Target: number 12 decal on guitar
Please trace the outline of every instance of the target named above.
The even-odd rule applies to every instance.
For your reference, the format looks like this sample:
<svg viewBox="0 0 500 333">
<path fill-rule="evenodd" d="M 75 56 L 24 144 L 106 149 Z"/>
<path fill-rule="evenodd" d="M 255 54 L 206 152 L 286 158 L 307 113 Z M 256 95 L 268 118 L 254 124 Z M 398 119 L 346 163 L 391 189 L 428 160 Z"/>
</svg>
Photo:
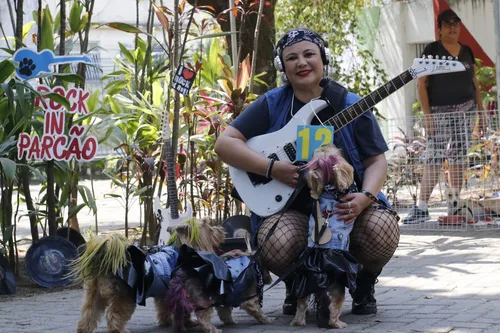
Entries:
<svg viewBox="0 0 500 333">
<path fill-rule="evenodd" d="M 301 126 L 297 126 L 297 139 L 296 143 L 297 147 L 297 156 L 296 154 L 297 161 L 311 161 L 314 151 L 321 146 L 333 143 L 333 136 L 334 130 L 333 126 L 300 125 Z"/>
</svg>

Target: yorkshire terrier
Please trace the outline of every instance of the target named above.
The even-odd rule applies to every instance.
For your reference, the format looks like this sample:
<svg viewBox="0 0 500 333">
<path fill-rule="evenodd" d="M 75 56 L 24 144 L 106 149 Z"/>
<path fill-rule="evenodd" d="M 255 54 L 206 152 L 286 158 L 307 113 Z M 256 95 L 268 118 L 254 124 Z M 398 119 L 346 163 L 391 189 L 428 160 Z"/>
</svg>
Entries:
<svg viewBox="0 0 500 333">
<path fill-rule="evenodd" d="M 326 145 L 315 150 L 312 161 L 306 165 L 306 181 L 310 189 L 311 196 L 315 201 L 314 208 L 310 218 L 309 226 L 308 247 L 305 251 L 306 258 L 297 268 L 293 287 L 298 297 L 296 315 L 291 325 L 300 326 L 306 326 L 306 313 L 311 293 L 315 295 L 317 323 L 319 327 L 340 328 L 347 327 L 346 323 L 340 321 L 340 317 L 345 298 L 345 290 L 346 286 L 354 291 L 358 266 L 356 260 L 348 253 L 349 241 L 349 236 L 354 223 L 346 224 L 342 220 L 338 220 L 332 212 L 336 210 L 336 205 L 343 195 L 356 191 L 353 173 L 353 168 L 342 156 L 340 150 L 333 145 Z"/>
<path fill-rule="evenodd" d="M 211 316 L 214 306 L 221 321 L 226 325 L 236 324 L 232 317 L 232 307 L 239 307 L 254 317 L 260 323 L 270 323 L 271 321 L 263 312 L 261 306 L 263 285 L 271 282 L 268 272 L 261 273 L 259 262 L 251 260 L 253 253 L 249 247 L 247 251 L 235 250 L 225 253 L 215 250 L 224 242 L 225 230 L 221 227 L 214 227 L 215 237 L 220 242 L 209 242 L 204 246 L 197 246 L 201 251 L 194 251 L 185 246 L 180 247 L 177 269 L 173 273 L 166 299 L 168 309 L 173 313 L 175 330 L 179 332 L 185 330 L 184 320 L 193 310 L 197 318 L 197 322 L 206 333 L 222 333 L 211 322 Z M 174 234 L 179 234 L 179 227 L 172 227 L 169 231 Z M 178 238 L 181 242 L 185 238 L 190 238 L 191 234 L 185 233 Z"/>
<path fill-rule="evenodd" d="M 178 252 L 171 246 L 158 246 L 148 249 L 144 249 L 134 245 L 126 238 L 120 235 L 113 235 L 93 237 L 87 242 L 85 252 L 78 258 L 69 264 L 71 268 L 70 275 L 76 283 L 84 283 L 84 300 L 81 310 L 81 317 L 77 325 L 77 333 L 93 333 L 106 310 L 107 333 L 122 333 L 127 332 L 125 328 L 135 310 L 137 304 L 145 305 L 145 298 L 153 297 L 159 326 L 168 327 L 172 325 L 172 315 L 165 303 L 165 299 L 171 274 L 177 262 Z M 176 244 L 186 244 L 192 248 L 202 250 L 215 247 L 223 241 L 224 236 L 219 227 L 212 227 L 206 220 L 197 221 L 193 218 L 176 227 L 177 234 L 172 236 L 172 241 Z M 197 323 L 192 320 L 188 314 L 183 320 L 185 326 L 193 326 Z"/>
</svg>

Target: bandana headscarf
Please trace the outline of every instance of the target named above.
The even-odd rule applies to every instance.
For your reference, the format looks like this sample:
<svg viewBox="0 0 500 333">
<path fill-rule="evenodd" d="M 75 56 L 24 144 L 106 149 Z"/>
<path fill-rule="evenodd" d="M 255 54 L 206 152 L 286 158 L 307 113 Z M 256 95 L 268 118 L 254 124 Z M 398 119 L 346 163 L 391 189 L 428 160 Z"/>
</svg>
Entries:
<svg viewBox="0 0 500 333">
<path fill-rule="evenodd" d="M 320 35 L 308 29 L 303 28 L 299 28 L 288 31 L 279 41 L 276 47 L 275 53 L 280 59 L 283 64 L 282 54 L 284 49 L 294 44 L 304 41 L 308 41 L 312 42 L 318 46 L 320 50 L 324 66 L 328 64 L 328 60 L 326 58 L 325 48 L 328 44 Z"/>
</svg>

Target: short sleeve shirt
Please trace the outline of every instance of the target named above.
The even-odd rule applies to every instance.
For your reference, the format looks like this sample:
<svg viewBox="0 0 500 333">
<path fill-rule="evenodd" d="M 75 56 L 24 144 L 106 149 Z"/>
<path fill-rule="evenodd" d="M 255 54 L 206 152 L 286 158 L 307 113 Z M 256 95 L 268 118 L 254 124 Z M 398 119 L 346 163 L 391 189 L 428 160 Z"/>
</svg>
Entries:
<svg viewBox="0 0 500 333">
<path fill-rule="evenodd" d="M 461 49 L 457 59 L 463 64 L 466 69 L 465 71 L 434 75 L 429 76 L 427 82 L 427 89 L 430 106 L 434 106 L 455 105 L 464 103 L 476 99 L 476 90 L 473 82 L 475 59 L 472 49 L 466 45 L 461 44 Z M 448 57 L 452 56 L 443 45 L 441 41 L 436 41 L 427 45 L 423 52 L 424 55 L 430 55 L 442 57 Z"/>
</svg>

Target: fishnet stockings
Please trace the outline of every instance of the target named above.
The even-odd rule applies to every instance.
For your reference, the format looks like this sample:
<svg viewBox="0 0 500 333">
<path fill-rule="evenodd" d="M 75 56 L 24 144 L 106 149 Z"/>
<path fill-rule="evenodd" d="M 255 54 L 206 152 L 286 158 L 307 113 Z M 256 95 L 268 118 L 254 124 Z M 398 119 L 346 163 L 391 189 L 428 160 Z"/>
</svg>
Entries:
<svg viewBox="0 0 500 333">
<path fill-rule="evenodd" d="M 396 216 L 390 214 L 388 210 L 378 209 L 374 206 L 370 206 L 358 217 L 350 235 L 350 251 L 363 266 L 363 269 L 369 272 L 378 274 L 389 261 L 392 257 L 398 245 L 400 234 L 399 225 Z"/>
<path fill-rule="evenodd" d="M 263 244 L 261 255 L 262 264 L 266 267 L 273 273 L 279 276 L 283 273 L 286 267 L 294 262 L 294 261 L 307 245 L 308 227 L 308 217 L 296 211 L 287 211 L 282 216 L 272 236 L 264 244 L 264 240 L 270 229 L 281 214 L 277 214 L 269 217 L 263 221 L 261 226 L 258 231 L 257 238 L 257 243 L 259 247 Z"/>
<path fill-rule="evenodd" d="M 350 236 L 350 251 L 363 266 L 366 271 L 378 274 L 393 256 L 399 242 L 399 225 L 396 217 L 390 214 L 385 210 L 378 210 L 371 206 L 366 209 L 357 219 Z M 297 257 L 307 245 L 309 217 L 295 211 L 288 211 L 282 216 L 274 233 L 263 246 L 261 254 L 261 259 L 264 266 L 278 276 L 282 274 L 287 266 L 292 264 Z M 266 218 L 262 223 L 257 235 L 258 247 L 262 244 L 269 230 L 281 214 Z"/>
</svg>

